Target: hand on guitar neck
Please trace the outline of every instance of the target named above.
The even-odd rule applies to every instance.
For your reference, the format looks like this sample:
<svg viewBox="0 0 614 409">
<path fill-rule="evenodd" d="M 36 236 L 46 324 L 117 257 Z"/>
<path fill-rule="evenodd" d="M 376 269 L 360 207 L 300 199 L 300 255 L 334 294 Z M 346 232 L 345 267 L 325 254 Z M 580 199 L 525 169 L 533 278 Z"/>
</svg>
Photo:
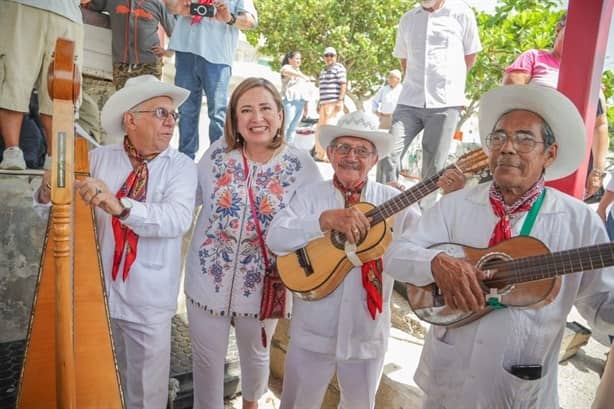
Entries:
<svg viewBox="0 0 614 409">
<path fill-rule="evenodd" d="M 451 168 L 444 171 L 437 181 L 437 185 L 442 189 L 444 194 L 447 194 L 452 192 L 463 188 L 465 184 L 466 180 L 465 176 L 462 172 L 455 168 Z"/>
<path fill-rule="evenodd" d="M 483 308 L 485 304 L 484 294 L 478 281 L 487 277 L 472 264 L 465 260 L 450 256 L 442 252 L 435 257 L 431 263 L 431 268 L 433 277 L 443 296 L 446 304 L 451 308 L 460 310 L 464 312 L 472 311 L 476 312 Z"/>
<path fill-rule="evenodd" d="M 355 207 L 351 207 L 349 208 L 337 209 L 329 210 L 322 212 L 319 219 L 321 232 L 325 232 L 334 230 L 344 234 L 348 242 L 352 244 L 357 242 L 366 235 L 370 227 L 370 221 L 362 212 Z"/>
</svg>

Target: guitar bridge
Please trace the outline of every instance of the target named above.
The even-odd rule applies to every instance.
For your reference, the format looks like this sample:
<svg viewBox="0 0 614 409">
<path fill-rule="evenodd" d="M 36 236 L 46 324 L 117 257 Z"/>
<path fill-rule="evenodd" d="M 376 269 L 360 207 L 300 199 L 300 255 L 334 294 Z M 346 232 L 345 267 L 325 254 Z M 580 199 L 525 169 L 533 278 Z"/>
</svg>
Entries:
<svg viewBox="0 0 614 409">
<path fill-rule="evenodd" d="M 303 270 L 304 271 L 306 276 L 309 276 L 314 273 L 312 264 L 310 262 L 309 257 L 307 253 L 303 247 L 295 252 L 297 256 L 298 261 L 299 265 Z"/>
</svg>

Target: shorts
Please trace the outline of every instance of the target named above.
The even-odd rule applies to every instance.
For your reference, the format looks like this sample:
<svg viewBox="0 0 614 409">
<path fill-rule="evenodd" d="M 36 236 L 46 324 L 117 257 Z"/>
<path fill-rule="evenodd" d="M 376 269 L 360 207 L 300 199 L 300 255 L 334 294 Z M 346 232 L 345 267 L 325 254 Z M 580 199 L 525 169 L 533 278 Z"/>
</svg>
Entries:
<svg viewBox="0 0 614 409">
<path fill-rule="evenodd" d="M 52 101 L 48 94 L 47 83 L 47 72 L 52 60 L 56 39 L 60 37 L 66 38 L 75 42 L 75 53 L 77 57 L 77 64 L 80 68 L 83 51 L 83 29 L 82 25 L 52 12 L 21 4 L 10 1 L 0 1 L 0 59 L 0 108 L 20 112 L 28 112 L 31 92 L 34 88 L 38 89 L 40 114 L 52 115 Z"/>
</svg>

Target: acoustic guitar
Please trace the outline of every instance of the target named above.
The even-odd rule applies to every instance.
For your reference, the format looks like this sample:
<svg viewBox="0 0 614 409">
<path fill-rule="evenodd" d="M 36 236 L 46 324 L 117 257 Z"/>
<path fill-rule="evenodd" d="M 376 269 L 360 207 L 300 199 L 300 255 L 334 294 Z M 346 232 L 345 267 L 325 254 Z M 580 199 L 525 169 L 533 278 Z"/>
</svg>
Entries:
<svg viewBox="0 0 614 409">
<path fill-rule="evenodd" d="M 483 280 L 480 284 L 488 302 L 482 309 L 476 312 L 466 312 L 450 308 L 446 304 L 439 288 L 435 283 L 421 287 L 408 284 L 407 291 L 410 306 L 419 318 L 434 325 L 452 328 L 459 327 L 477 320 L 496 309 L 507 308 L 538 308 L 552 302 L 559 293 L 562 275 L 584 271 L 588 271 L 614 265 L 614 243 L 608 243 L 551 253 L 545 244 L 535 238 L 527 236 L 519 236 L 499 243 L 489 248 L 475 248 L 452 243 L 439 244 L 429 247 L 433 249 L 439 249 L 452 256 L 466 259 L 488 275 L 488 279 Z"/>
<path fill-rule="evenodd" d="M 51 191 L 52 210 L 47 229 L 28 333 L 24 363 L 20 380 L 17 402 L 17 408 L 73 409 L 77 408 L 100 409 L 119 409 L 124 407 L 111 337 L 109 317 L 105 296 L 101 262 L 97 245 L 93 210 L 81 200 L 74 201 L 73 181 L 89 176 L 87 143 L 84 139 L 74 140 L 74 103 L 78 97 L 80 86 L 77 68 L 74 64 L 74 42 L 58 38 L 52 64 L 49 69 L 49 93 L 53 100 Z"/>
<path fill-rule="evenodd" d="M 489 160 L 481 148 L 464 155 L 454 164 L 378 206 L 363 202 L 354 205 L 371 220 L 369 232 L 354 246 L 349 246 L 343 233 L 336 231 L 327 232 L 325 236 L 309 242 L 306 246 L 288 254 L 277 257 L 277 266 L 281 279 L 287 288 L 303 300 L 320 300 L 334 291 L 353 267 L 378 258 L 382 256 L 393 238 L 387 219 L 438 189 L 437 181 L 446 169 L 456 168 L 463 173 L 476 173 L 486 168 Z"/>
</svg>

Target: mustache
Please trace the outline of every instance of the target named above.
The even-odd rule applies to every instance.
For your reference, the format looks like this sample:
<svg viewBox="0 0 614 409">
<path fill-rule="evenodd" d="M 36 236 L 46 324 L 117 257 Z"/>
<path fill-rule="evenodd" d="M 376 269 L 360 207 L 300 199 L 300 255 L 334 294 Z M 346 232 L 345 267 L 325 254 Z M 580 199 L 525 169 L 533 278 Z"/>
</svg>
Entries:
<svg viewBox="0 0 614 409">
<path fill-rule="evenodd" d="M 508 166 L 520 168 L 521 167 L 521 163 L 518 161 L 512 159 L 506 158 L 501 158 L 496 161 L 496 165 L 498 166 L 502 165 L 503 166 Z"/>
<path fill-rule="evenodd" d="M 342 160 L 339 164 L 341 167 L 346 168 L 358 170 L 360 169 L 360 164 L 358 161 Z"/>
</svg>

